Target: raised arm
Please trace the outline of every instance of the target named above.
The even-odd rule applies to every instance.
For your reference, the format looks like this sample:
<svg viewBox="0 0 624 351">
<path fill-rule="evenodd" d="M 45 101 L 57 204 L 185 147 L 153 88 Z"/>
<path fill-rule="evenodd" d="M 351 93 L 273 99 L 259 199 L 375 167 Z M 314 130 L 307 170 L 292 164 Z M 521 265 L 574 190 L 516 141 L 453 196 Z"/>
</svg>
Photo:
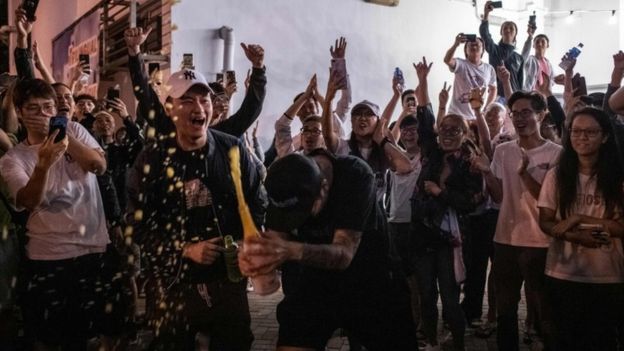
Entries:
<svg viewBox="0 0 624 351">
<path fill-rule="evenodd" d="M 332 102 L 338 89 L 338 77 L 335 71 L 330 73 L 325 100 L 323 105 L 322 120 L 323 137 L 328 150 L 335 152 L 338 146 L 338 137 L 336 131 L 334 130 L 334 126 L 332 114 Z"/>
<path fill-rule="evenodd" d="M 211 128 L 240 138 L 253 124 L 260 115 L 266 93 L 266 79 L 264 63 L 264 49 L 259 45 L 252 44 L 248 45 L 241 43 L 241 46 L 246 56 L 252 64 L 252 71 L 248 88 L 244 99 L 238 111 L 225 120 L 215 125 Z"/>
<path fill-rule="evenodd" d="M 21 79 L 30 79 L 35 78 L 34 69 L 32 63 L 32 54 L 28 46 L 28 36 L 31 32 L 34 24 L 28 20 L 25 11 L 20 8 L 15 11 L 15 24 L 17 31 L 16 47 L 14 52 L 15 64 L 18 76 Z"/>
<path fill-rule="evenodd" d="M 413 63 L 419 81 L 419 85 L 416 90 L 418 103 L 418 106 L 425 106 L 431 103 L 428 92 L 428 84 L 427 77 L 429 73 L 433 63 L 428 64 L 426 59 L 423 55 L 423 60 L 417 64 Z"/>
<path fill-rule="evenodd" d="M 47 66 L 43 61 L 40 54 L 37 41 L 34 41 L 32 49 L 33 53 L 33 59 L 35 67 L 39 72 L 44 80 L 49 84 L 55 83 L 55 81 Z"/>
<path fill-rule="evenodd" d="M 351 97 L 351 87 L 348 72 L 346 77 L 347 81 L 347 87 L 341 90 L 341 96 L 336 105 L 335 113 L 340 119 L 343 123 L 346 122 L 347 116 L 350 109 Z M 335 46 L 330 47 L 330 53 L 332 57 L 332 60 L 345 60 L 347 44 L 345 37 L 341 37 L 336 40 Z M 317 100 L 322 104 L 323 105 L 322 97 Z M 346 62 L 345 65 L 346 68 Z"/>
<path fill-rule="evenodd" d="M 463 33 L 459 33 L 455 38 L 455 40 L 453 44 L 447 51 L 444 57 L 444 62 L 449 68 L 451 72 L 455 72 L 456 62 L 454 55 L 456 50 L 459 45 L 465 43 L 467 40 Z"/>
<path fill-rule="evenodd" d="M 447 82 L 445 81 L 442 89 L 439 94 L 439 104 L 437 118 L 439 120 L 446 115 L 447 104 L 449 99 L 450 91 L 452 85 L 447 86 Z"/>
<path fill-rule="evenodd" d="M 275 146 L 277 150 L 278 157 L 280 158 L 295 151 L 292 142 L 292 137 L 291 124 L 294 118 L 306 101 L 313 95 L 317 84 L 316 73 L 311 79 L 304 93 L 299 96 L 293 103 L 275 123 Z"/>
<path fill-rule="evenodd" d="M 506 67 L 502 65 L 498 67 L 497 66 L 496 72 L 497 70 L 497 75 L 503 86 L 504 95 L 506 100 L 508 100 L 513 93 L 513 89 L 511 85 L 511 75 L 509 71 L 505 68 Z"/>
<path fill-rule="evenodd" d="M 469 102 L 471 107 L 475 114 L 476 118 L 476 122 L 479 138 L 481 142 L 481 148 L 490 159 L 493 155 L 493 150 L 490 135 L 489 129 L 486 122 L 482 112 L 482 108 L 484 105 L 484 99 L 485 88 L 476 88 L 471 90 L 471 96 Z"/>
<path fill-rule="evenodd" d="M 618 103 L 617 99 L 614 99 L 614 108 L 612 108 L 610 101 L 615 92 L 620 88 L 622 80 L 624 77 L 624 52 L 620 51 L 613 56 L 614 67 L 612 72 L 610 84 L 608 86 L 605 96 L 603 104 L 603 110 L 609 114 L 613 118 L 616 113 L 614 110 L 621 112 L 624 111 L 624 98 L 619 98 L 620 102 Z"/>
<path fill-rule="evenodd" d="M 532 45 L 533 37 L 535 30 L 534 26 L 529 25 L 527 31 L 528 36 L 523 46 L 522 52 L 521 54 L 525 62 L 528 59 Z"/>
<path fill-rule="evenodd" d="M 488 21 L 489 17 L 489 13 L 494 9 L 491 4 L 491 1 L 487 1 L 484 6 L 484 12 L 483 16 L 482 21 L 479 28 L 480 37 L 484 40 L 484 47 L 487 52 L 491 55 L 495 54 L 498 50 L 498 46 L 493 40 L 489 31 L 489 23 Z M 489 61 L 492 62 L 492 60 Z"/>
</svg>

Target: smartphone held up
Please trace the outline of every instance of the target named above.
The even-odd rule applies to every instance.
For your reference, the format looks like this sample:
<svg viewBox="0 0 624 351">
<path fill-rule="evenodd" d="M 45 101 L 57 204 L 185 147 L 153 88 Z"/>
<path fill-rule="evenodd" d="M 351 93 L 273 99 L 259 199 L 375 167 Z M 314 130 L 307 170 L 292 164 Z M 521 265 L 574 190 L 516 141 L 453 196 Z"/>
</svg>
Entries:
<svg viewBox="0 0 624 351">
<path fill-rule="evenodd" d="M 59 131 L 54 140 L 55 144 L 61 141 L 66 137 L 66 132 L 68 120 L 67 116 L 55 116 L 50 118 L 49 125 L 49 133 L 50 137 L 57 129 Z"/>
</svg>

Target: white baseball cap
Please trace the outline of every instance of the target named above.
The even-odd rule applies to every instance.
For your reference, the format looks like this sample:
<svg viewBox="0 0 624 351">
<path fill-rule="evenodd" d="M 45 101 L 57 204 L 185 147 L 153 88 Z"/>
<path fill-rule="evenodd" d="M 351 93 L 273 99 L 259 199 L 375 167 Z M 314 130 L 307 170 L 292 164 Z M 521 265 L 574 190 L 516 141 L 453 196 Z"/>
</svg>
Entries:
<svg viewBox="0 0 624 351">
<path fill-rule="evenodd" d="M 166 84 L 168 91 L 167 96 L 174 98 L 179 98 L 185 94 L 192 86 L 196 85 L 200 85 L 204 87 L 211 93 L 213 93 L 209 86 L 206 79 L 203 74 L 195 70 L 189 69 L 185 69 L 173 73 L 169 78 Z"/>
</svg>

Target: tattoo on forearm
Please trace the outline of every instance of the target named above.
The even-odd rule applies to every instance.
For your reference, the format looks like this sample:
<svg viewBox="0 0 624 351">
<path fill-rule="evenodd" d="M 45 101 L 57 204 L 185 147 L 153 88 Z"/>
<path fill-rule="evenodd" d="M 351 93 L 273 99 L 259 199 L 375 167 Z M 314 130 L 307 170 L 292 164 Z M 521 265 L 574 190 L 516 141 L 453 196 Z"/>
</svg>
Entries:
<svg viewBox="0 0 624 351">
<path fill-rule="evenodd" d="M 301 262 L 306 265 L 318 268 L 332 270 L 343 270 L 349 267 L 359 245 L 361 238 L 361 233 L 355 233 L 348 235 L 341 235 L 337 234 L 332 244 L 323 245 L 309 244 L 304 244 Z"/>
</svg>

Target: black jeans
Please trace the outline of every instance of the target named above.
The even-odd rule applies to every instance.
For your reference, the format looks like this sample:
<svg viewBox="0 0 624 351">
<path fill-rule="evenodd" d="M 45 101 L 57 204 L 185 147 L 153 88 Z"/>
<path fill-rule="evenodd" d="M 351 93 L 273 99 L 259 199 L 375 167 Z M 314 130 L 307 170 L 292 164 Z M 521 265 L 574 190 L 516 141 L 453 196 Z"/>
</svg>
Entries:
<svg viewBox="0 0 624 351">
<path fill-rule="evenodd" d="M 489 210 L 480 215 L 470 217 L 467 239 L 464 245 L 466 248 L 464 257 L 467 271 L 464 286 L 464 297 L 461 304 L 467 320 L 478 319 L 482 317 L 483 300 L 487 275 L 488 260 L 493 260 L 494 248 L 493 238 L 495 233 L 499 210 Z"/>
<path fill-rule="evenodd" d="M 150 350 L 195 350 L 195 335 L 200 332 L 209 337 L 209 350 L 249 351 L 254 337 L 250 328 L 250 316 L 246 290 L 246 279 L 238 283 L 222 282 L 214 282 L 202 284 L 178 283 L 167 289 L 154 281 L 148 283 L 146 300 L 147 318 L 149 324 L 157 335 L 150 345 Z"/>
<path fill-rule="evenodd" d="M 550 309 L 546 299 L 544 270 L 547 252 L 547 248 L 519 247 L 495 243 L 495 254 L 493 267 L 496 290 L 497 318 L 497 344 L 499 350 L 512 351 L 519 349 L 518 317 L 517 312 L 521 289 L 524 281 L 526 294 L 534 294 L 535 298 L 537 314 L 535 317 L 536 325 L 544 340 L 547 347 L 551 346 L 552 340 L 552 326 Z"/>
<path fill-rule="evenodd" d="M 437 341 L 437 331 L 438 311 L 437 307 L 438 293 L 438 285 L 439 285 L 445 319 L 448 322 L 453 338 L 454 345 L 459 348 L 464 347 L 464 342 L 465 322 L 464 315 L 459 303 L 460 291 L 460 286 L 456 283 L 453 265 L 453 249 L 449 246 L 444 246 L 436 249 L 428 249 L 418 257 L 416 271 L 421 300 L 421 312 L 424 333 L 429 342 Z"/>
<path fill-rule="evenodd" d="M 579 283 L 547 277 L 547 284 L 548 296 L 552 306 L 556 349 L 563 351 L 594 351 L 617 351 L 617 327 L 624 317 L 622 313 L 624 302 L 624 283 L 604 284 Z"/>
</svg>

